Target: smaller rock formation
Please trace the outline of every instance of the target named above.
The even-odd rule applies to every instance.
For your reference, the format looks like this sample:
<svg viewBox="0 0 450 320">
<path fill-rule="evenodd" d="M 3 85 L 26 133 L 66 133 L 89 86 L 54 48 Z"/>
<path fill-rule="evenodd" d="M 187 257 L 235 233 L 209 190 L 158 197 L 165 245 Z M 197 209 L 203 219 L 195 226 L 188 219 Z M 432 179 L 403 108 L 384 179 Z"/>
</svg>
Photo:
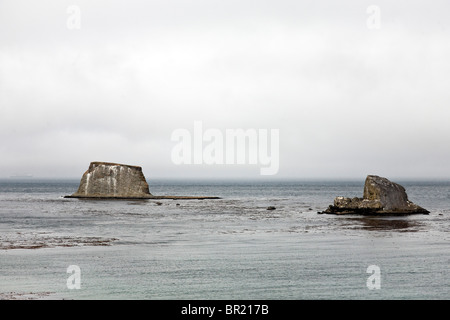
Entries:
<svg viewBox="0 0 450 320">
<path fill-rule="evenodd" d="M 329 206 L 325 211 L 318 213 L 337 214 L 361 214 L 384 215 L 419 214 L 428 214 L 429 211 L 409 201 L 404 187 L 385 178 L 374 175 L 369 175 L 366 179 L 363 194 L 363 198 L 349 198 L 340 196 L 335 198 L 334 204 Z"/>
</svg>

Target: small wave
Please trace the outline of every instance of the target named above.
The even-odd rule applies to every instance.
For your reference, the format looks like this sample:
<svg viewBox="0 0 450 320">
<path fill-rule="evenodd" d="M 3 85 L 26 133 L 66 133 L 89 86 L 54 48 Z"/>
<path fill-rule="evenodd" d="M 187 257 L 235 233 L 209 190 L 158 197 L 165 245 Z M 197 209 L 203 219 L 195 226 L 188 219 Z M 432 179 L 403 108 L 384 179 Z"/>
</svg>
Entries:
<svg viewBox="0 0 450 320">
<path fill-rule="evenodd" d="M 67 247 L 90 246 L 108 246 L 119 239 L 113 238 L 94 237 L 90 236 L 86 237 L 72 236 L 57 236 L 47 235 L 47 233 L 24 233 L 20 232 L 13 235 L 6 236 L 4 235 L 0 236 L 0 250 L 23 249 L 39 249 L 44 248 Z"/>
<path fill-rule="evenodd" d="M 3 292 L 5 293 L 0 293 L 0 300 L 39 300 L 49 298 L 55 292 Z"/>
</svg>

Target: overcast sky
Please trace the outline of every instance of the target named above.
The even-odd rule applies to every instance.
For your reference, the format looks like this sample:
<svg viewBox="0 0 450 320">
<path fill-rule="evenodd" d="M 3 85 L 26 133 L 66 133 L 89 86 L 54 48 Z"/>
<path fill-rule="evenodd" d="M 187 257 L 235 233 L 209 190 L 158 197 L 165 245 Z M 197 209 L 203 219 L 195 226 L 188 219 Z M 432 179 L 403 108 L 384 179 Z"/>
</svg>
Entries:
<svg viewBox="0 0 450 320">
<path fill-rule="evenodd" d="M 205 129 L 279 129 L 279 173 L 264 178 L 349 178 L 364 179 L 367 174 L 376 174 L 390 178 L 450 178 L 450 5 L 448 1 L 381 1 L 222 0 L 95 1 L 89 0 L 49 1 L 0 0 L 0 177 L 28 174 L 38 177 L 80 178 L 91 161 L 110 161 L 142 166 L 147 178 L 235 177 L 260 178 L 260 165 L 175 165 L 170 156 L 176 143 L 170 139 L 174 130 L 182 128 L 193 131 L 194 121 L 201 121 Z M 374 5 L 379 9 L 379 19 L 368 8 Z"/>
</svg>

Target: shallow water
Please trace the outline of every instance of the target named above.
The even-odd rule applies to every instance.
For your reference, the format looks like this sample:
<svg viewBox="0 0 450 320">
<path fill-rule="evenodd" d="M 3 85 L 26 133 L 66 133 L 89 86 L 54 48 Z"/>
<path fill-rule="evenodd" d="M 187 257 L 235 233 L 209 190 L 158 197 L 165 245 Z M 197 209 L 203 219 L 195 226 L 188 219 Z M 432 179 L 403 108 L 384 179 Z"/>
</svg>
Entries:
<svg viewBox="0 0 450 320">
<path fill-rule="evenodd" d="M 416 215 L 397 217 L 336 216 L 316 214 L 331 204 L 335 196 L 362 196 L 363 181 L 337 182 L 266 182 L 150 181 L 150 191 L 156 195 L 202 195 L 223 197 L 218 200 L 177 200 L 111 201 L 68 199 L 61 197 L 75 192 L 79 181 L 20 181 L 6 180 L 0 182 L 0 297 L 6 299 L 288 299 L 450 299 L 449 246 L 450 182 L 403 182 L 411 200 L 431 211 L 430 215 Z M 367 268 L 374 264 L 380 268 L 380 289 L 369 290 Z M 69 289 L 67 268 L 73 264 L 80 268 L 80 289 Z M 277 208 L 272 211 L 266 210 L 269 205 Z"/>
</svg>

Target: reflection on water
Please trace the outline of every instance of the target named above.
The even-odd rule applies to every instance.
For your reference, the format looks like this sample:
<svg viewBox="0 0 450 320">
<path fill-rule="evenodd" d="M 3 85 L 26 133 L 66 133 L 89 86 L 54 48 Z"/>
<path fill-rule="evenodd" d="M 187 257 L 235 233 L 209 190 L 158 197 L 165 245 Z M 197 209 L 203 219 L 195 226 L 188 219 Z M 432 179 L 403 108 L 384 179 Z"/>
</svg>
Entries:
<svg viewBox="0 0 450 320">
<path fill-rule="evenodd" d="M 388 231 L 411 232 L 416 232 L 420 230 L 423 224 L 418 221 L 405 218 L 406 219 L 393 219 L 377 217 L 361 217 L 357 218 L 351 218 L 347 220 L 349 220 L 356 225 L 358 225 L 362 229 L 372 231 Z"/>
</svg>

